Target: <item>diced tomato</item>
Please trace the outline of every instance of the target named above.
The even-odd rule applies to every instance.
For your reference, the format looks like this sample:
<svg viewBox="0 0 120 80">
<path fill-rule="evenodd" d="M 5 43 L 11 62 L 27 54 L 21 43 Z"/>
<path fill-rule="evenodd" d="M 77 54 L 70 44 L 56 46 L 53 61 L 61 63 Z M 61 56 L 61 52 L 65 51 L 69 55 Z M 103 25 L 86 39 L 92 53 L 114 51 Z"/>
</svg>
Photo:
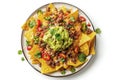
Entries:
<svg viewBox="0 0 120 80">
<path fill-rule="evenodd" d="M 50 55 L 47 53 L 42 53 L 42 58 L 45 60 L 49 61 L 50 59 Z"/>
<path fill-rule="evenodd" d="M 32 49 L 32 46 L 30 45 L 28 45 L 27 48 L 28 51 Z"/>
<path fill-rule="evenodd" d="M 37 27 L 40 27 L 42 24 L 40 20 L 37 20 Z"/>
<path fill-rule="evenodd" d="M 74 50 L 75 53 L 78 53 L 79 49 L 79 47 L 77 45 Z"/>
<path fill-rule="evenodd" d="M 37 27 L 37 31 L 40 32 L 42 31 L 42 28 L 41 27 Z"/>
<path fill-rule="evenodd" d="M 90 27 L 91 25 L 92 24 L 88 23 L 87 26 Z"/>
<path fill-rule="evenodd" d="M 44 35 L 43 31 L 42 33 L 41 31 L 40 37 L 42 38 Z"/>
<path fill-rule="evenodd" d="M 85 21 L 86 21 L 85 17 L 81 16 L 80 17 L 80 21 L 84 22 Z"/>
<path fill-rule="evenodd" d="M 63 58 L 67 58 L 66 57 L 64 53 L 60 53 L 59 56 Z"/>
</svg>

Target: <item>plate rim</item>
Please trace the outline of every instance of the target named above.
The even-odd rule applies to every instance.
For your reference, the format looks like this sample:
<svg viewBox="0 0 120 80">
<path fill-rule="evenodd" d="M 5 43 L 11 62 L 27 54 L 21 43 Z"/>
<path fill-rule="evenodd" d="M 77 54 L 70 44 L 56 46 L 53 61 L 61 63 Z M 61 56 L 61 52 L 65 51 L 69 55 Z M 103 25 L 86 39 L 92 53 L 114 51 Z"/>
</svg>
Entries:
<svg viewBox="0 0 120 80">
<path fill-rule="evenodd" d="M 66 76 L 69 76 L 75 74 L 81 71 L 83 69 L 91 62 L 91 61 L 95 57 L 95 55 L 92 55 L 91 58 L 89 60 L 86 64 L 84 63 L 84 64 L 82 64 L 82 66 L 81 66 L 82 68 L 75 72 L 67 75 L 63 75 L 63 76 L 60 75 L 60 76 L 53 76 L 54 75 L 44 74 L 44 75 L 46 75 L 46 76 L 50 76 L 50 77 L 66 77 Z M 82 12 L 88 19 L 89 20 L 92 26 L 94 32 L 95 30 L 94 26 L 91 20 L 90 19 L 84 11 L 79 8 L 79 7 L 75 6 L 73 4 L 70 4 L 65 2 L 51 2 L 52 4 L 66 4 L 66 5 L 69 5 L 74 7 Z M 30 62 L 27 58 L 25 54 L 25 51 L 24 51 L 23 44 L 22 44 L 23 43 L 23 33 L 24 33 L 24 30 L 23 29 L 21 34 L 21 48 L 22 48 L 22 51 L 25 58 L 29 64 L 34 69 L 38 72 L 40 73 L 43 74 L 43 73 L 41 73 L 41 71 L 36 69 Z M 29 17 L 26 19 L 26 22 L 33 15 L 37 12 L 37 10 L 39 10 L 40 8 L 44 7 L 50 4 L 50 3 L 45 4 L 34 10 L 31 15 L 29 15 Z M 95 36 L 95 50 L 96 50 L 96 36 Z M 84 64 L 85 64 L 85 65 Z"/>
</svg>

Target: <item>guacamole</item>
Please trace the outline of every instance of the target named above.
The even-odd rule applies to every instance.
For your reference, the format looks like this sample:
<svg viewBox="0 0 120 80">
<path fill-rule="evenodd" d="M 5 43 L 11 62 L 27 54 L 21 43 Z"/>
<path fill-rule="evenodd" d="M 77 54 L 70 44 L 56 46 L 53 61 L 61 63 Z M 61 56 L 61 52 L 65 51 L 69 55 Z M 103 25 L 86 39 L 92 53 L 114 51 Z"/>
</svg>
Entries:
<svg viewBox="0 0 120 80">
<path fill-rule="evenodd" d="M 55 51 L 61 51 L 67 48 L 72 44 L 73 40 L 73 39 L 69 37 L 69 33 L 68 32 L 64 27 L 60 26 L 55 26 L 57 27 L 50 27 L 48 31 L 44 34 L 43 39 L 43 41 L 49 45 L 51 49 L 53 49 Z"/>
</svg>

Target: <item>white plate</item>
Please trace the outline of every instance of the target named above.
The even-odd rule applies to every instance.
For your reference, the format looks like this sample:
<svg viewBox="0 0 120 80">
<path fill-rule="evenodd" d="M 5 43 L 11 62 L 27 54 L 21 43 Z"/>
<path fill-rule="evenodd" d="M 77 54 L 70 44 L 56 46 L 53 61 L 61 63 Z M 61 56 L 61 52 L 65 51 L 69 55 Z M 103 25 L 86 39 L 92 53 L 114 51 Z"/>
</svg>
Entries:
<svg viewBox="0 0 120 80">
<path fill-rule="evenodd" d="M 26 46 L 27 48 L 26 44 L 26 40 L 24 36 L 24 32 L 26 31 L 22 31 L 21 40 L 21 44 L 24 55 L 29 64 L 36 70 L 39 72 L 40 72 L 40 68 L 39 65 L 35 65 L 31 63 L 30 56 L 28 53 L 27 49 Z M 85 17 L 87 22 L 90 22 L 91 26 L 91 29 L 94 30 L 94 28 L 90 20 L 86 14 L 80 9 L 70 4 L 61 2 L 54 2 L 53 4 L 58 8 L 63 5 L 67 8 L 70 9 L 72 8 L 73 10 L 74 11 L 78 9 L 79 10 L 79 14 Z M 66 71 L 66 73 L 67 74 L 63 75 L 59 72 L 60 71 L 48 74 L 45 75 L 57 77 L 60 76 L 58 77 L 63 76 L 67 76 L 75 73 L 79 71 L 83 68 L 89 63 L 87 62 L 91 62 L 90 61 L 93 56 L 94 55 L 90 55 L 87 57 L 88 61 L 81 66 L 76 68 L 76 72 L 72 73 L 70 71 Z M 44 5 L 33 12 L 28 19 L 32 16 L 36 14 L 37 10 L 42 9 L 40 10 L 45 11 L 46 7 L 48 4 Z"/>
</svg>

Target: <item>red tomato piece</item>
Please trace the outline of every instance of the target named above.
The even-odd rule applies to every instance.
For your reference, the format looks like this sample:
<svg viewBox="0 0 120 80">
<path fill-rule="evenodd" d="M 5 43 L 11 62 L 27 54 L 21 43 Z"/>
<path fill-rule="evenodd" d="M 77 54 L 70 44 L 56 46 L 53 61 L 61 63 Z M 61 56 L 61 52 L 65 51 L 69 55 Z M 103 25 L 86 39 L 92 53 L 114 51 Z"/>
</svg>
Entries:
<svg viewBox="0 0 120 80">
<path fill-rule="evenodd" d="M 32 49 L 32 46 L 30 45 L 28 45 L 27 48 L 28 51 Z"/>
<path fill-rule="evenodd" d="M 40 27 L 42 24 L 40 20 L 37 20 L 37 27 Z"/>
<path fill-rule="evenodd" d="M 80 21 L 84 22 L 85 21 L 86 21 L 85 17 L 81 16 L 80 17 Z"/>
<path fill-rule="evenodd" d="M 42 30 L 41 26 L 40 28 L 39 26 L 37 29 L 38 32 L 41 32 Z"/>
<path fill-rule="evenodd" d="M 64 53 L 60 53 L 59 56 L 63 58 L 67 58 L 66 57 Z"/>
<path fill-rule="evenodd" d="M 91 25 L 92 24 L 88 23 L 87 26 L 90 27 Z"/>
<path fill-rule="evenodd" d="M 75 53 L 78 53 L 79 49 L 79 47 L 77 45 L 74 50 Z"/>
<path fill-rule="evenodd" d="M 50 59 L 50 55 L 47 53 L 42 53 L 42 58 L 47 61 L 51 60 Z"/>
</svg>

